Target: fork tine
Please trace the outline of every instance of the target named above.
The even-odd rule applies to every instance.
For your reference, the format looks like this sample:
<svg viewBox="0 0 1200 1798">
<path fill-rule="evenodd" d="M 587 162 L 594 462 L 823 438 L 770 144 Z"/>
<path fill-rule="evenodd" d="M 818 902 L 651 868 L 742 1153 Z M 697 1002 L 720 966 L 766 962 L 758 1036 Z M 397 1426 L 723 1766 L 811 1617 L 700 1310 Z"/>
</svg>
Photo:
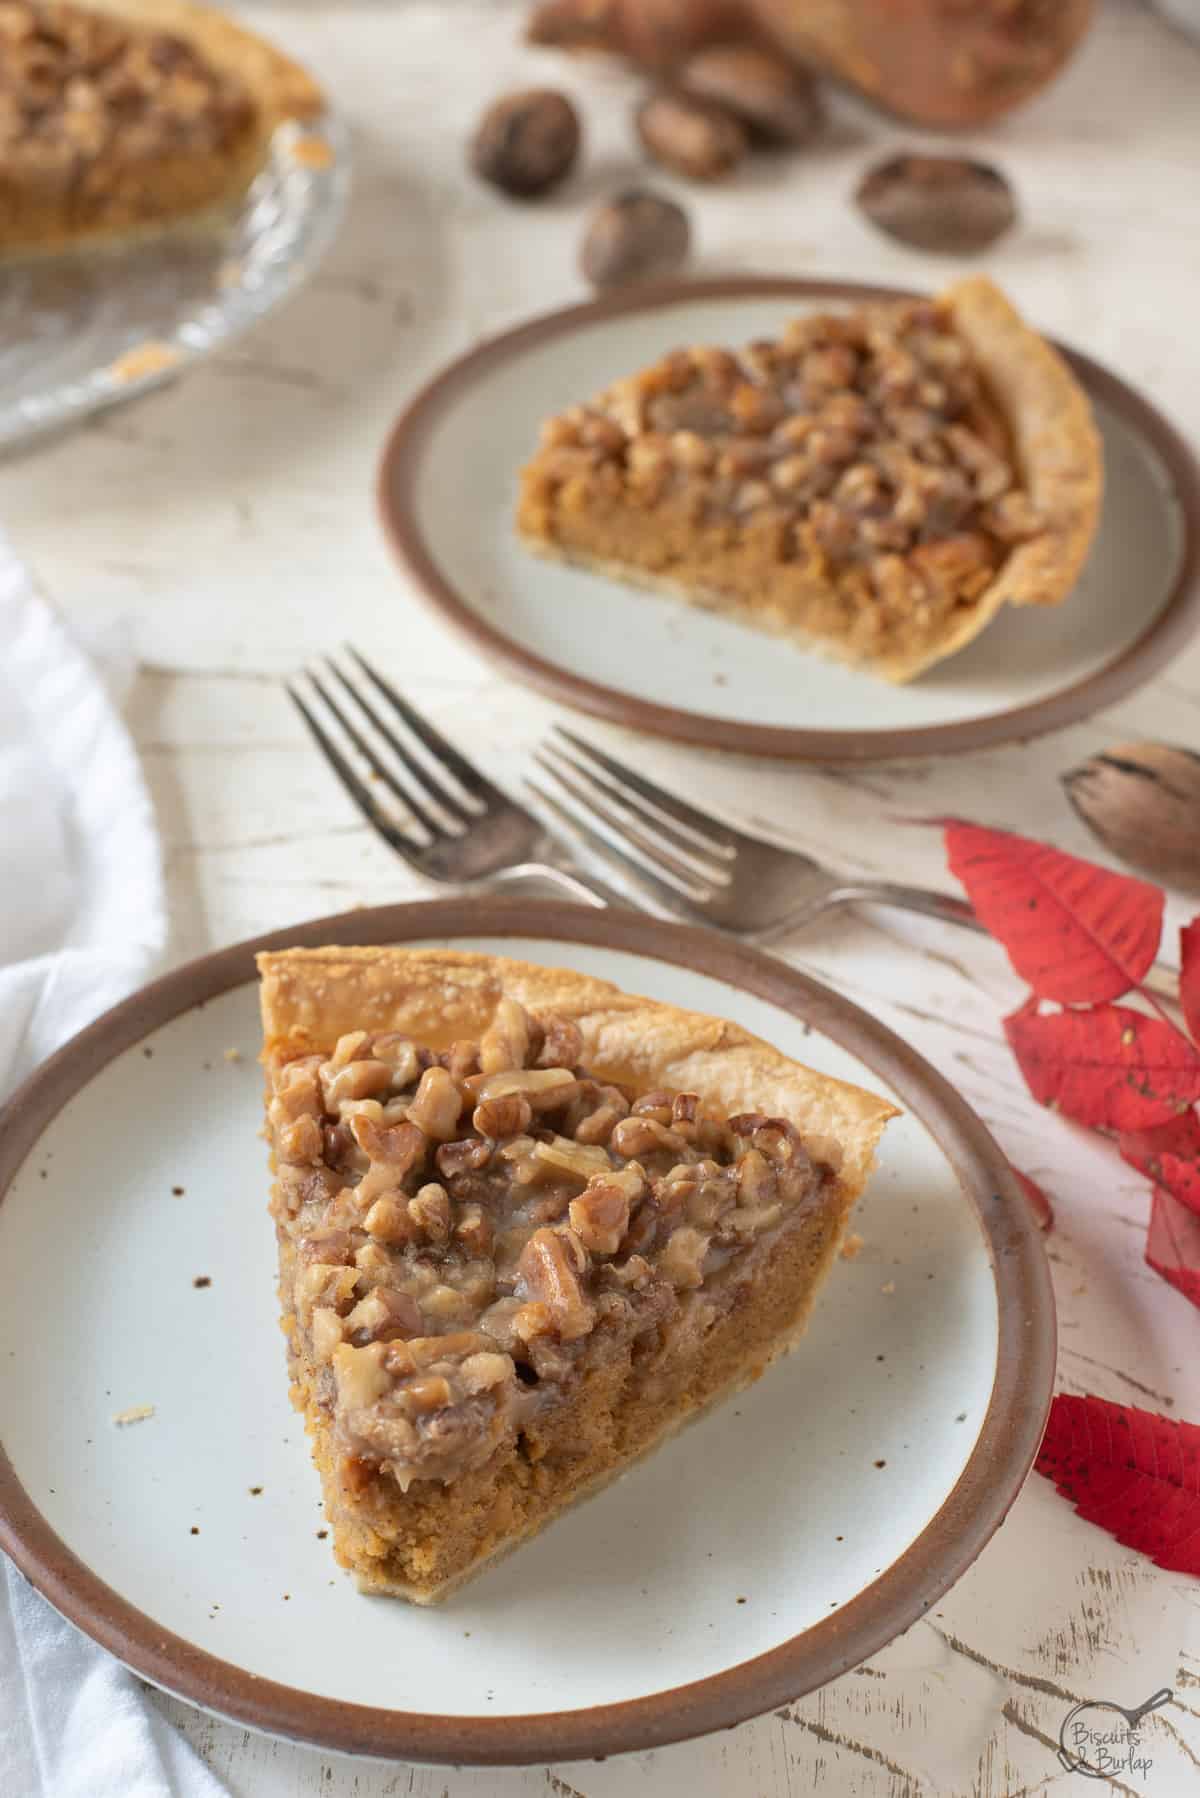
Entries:
<svg viewBox="0 0 1200 1798">
<path fill-rule="evenodd" d="M 540 748 L 534 752 L 534 758 L 542 772 L 550 776 L 567 795 L 568 807 L 591 834 L 622 853 L 624 857 L 694 904 L 701 905 L 713 897 L 712 888 L 696 870 L 674 857 L 637 825 L 622 817 L 585 785 L 566 772 L 561 764 Z"/>
<path fill-rule="evenodd" d="M 506 802 L 506 796 L 495 786 L 422 716 L 409 703 L 390 682 L 376 672 L 352 646 L 347 644 L 346 651 L 359 668 L 388 702 L 411 732 L 424 746 L 441 770 L 447 770 L 469 796 L 488 806 Z"/>
<path fill-rule="evenodd" d="M 591 795 L 593 806 L 603 806 L 601 795 L 607 795 L 611 801 L 608 811 L 614 826 L 652 846 L 657 855 L 671 858 L 701 880 L 728 885 L 733 857 L 725 858 L 719 849 L 698 846 L 695 833 L 677 825 L 627 791 L 617 782 L 556 745 L 553 752 L 557 764 L 567 767 L 578 777 L 577 788 Z"/>
<path fill-rule="evenodd" d="M 731 861 L 738 852 L 736 837 L 714 817 L 678 798 L 612 756 L 560 724 L 552 727 L 576 752 L 601 768 L 616 781 L 621 789 L 628 789 L 646 803 L 646 808 L 656 823 L 665 823 L 692 839 L 696 847 Z M 619 795 L 631 804 L 628 791 L 621 791 Z"/>
<path fill-rule="evenodd" d="M 438 822 L 428 808 L 430 802 L 426 788 L 417 777 L 415 794 L 397 780 L 382 761 L 365 737 L 351 723 L 345 712 L 319 677 L 310 670 L 308 677 L 315 690 L 354 746 L 369 764 L 378 779 L 412 812 L 432 839 L 446 836 L 445 826 Z"/>
<path fill-rule="evenodd" d="M 592 849 L 609 863 L 619 865 L 643 904 L 648 905 L 657 915 L 678 920 L 681 914 L 703 917 L 696 903 L 665 880 L 631 858 L 622 842 L 602 833 L 599 827 L 580 810 L 570 807 L 554 794 L 528 776 L 524 776 L 524 786 L 555 819 L 567 837 Z"/>
<path fill-rule="evenodd" d="M 366 698 L 354 686 L 331 658 L 326 658 L 329 669 L 349 696 L 388 744 L 428 803 L 429 797 L 430 778 L 425 768 L 412 753 Z M 456 821 L 465 823 L 479 815 L 456 797 L 452 797 L 443 782 L 439 784 L 432 798 Z"/>
<path fill-rule="evenodd" d="M 380 808 L 372 792 L 326 732 L 297 690 L 289 684 L 286 690 L 322 753 L 368 823 L 387 844 L 404 859 L 412 863 L 416 846 Z"/>
</svg>

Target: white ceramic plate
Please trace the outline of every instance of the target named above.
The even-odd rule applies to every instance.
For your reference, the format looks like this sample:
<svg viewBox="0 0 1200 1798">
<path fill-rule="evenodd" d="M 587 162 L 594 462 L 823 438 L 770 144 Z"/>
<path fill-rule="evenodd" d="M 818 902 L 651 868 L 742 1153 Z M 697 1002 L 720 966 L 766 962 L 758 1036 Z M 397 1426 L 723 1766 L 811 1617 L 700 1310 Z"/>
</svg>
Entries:
<svg viewBox="0 0 1200 1798">
<path fill-rule="evenodd" d="M 264 1729 L 351 1750 L 458 1762 L 543 1760 L 639 1748 L 740 1720 L 839 1674 L 919 1616 L 976 1555 L 1012 1501 L 1036 1451 L 1054 1374 L 1053 1310 L 1042 1250 L 1015 1183 L 984 1130 L 931 1069 L 863 1014 L 776 962 L 706 935 L 629 916 L 466 901 L 356 913 L 289 933 L 286 941 L 449 940 L 589 970 L 657 998 L 727 1016 L 834 1075 L 892 1090 L 908 1114 L 889 1125 L 879 1167 L 855 1220 L 866 1246 L 832 1273 L 805 1343 L 786 1363 L 435 1611 L 361 1596 L 330 1555 L 303 1428 L 287 1401 L 267 1197 L 251 944 L 196 962 L 111 1013 L 48 1064 L 0 1122 L 0 1541 L 59 1608 L 149 1678 L 204 1705 Z M 114 1418 L 143 1405 L 154 1414 L 122 1427 Z"/>
<path fill-rule="evenodd" d="M 329 112 L 309 123 L 285 122 L 274 131 L 263 168 L 240 201 L 199 222 L 182 224 L 144 242 L 96 246 L 0 262 L 0 448 L 14 445 L 170 380 L 190 365 L 232 341 L 280 303 L 313 272 L 333 239 L 344 208 L 350 177 L 349 132 L 336 114 Z"/>
<path fill-rule="evenodd" d="M 622 295 L 550 315 L 478 347 L 439 376 L 405 412 L 385 452 L 379 487 L 385 523 L 401 558 L 438 610 L 511 673 L 599 716 L 712 746 L 824 760 L 954 752 L 1052 729 L 1109 703 L 1145 679 L 1177 650 L 1200 619 L 1200 588 L 1195 584 L 1200 485 L 1190 453 L 1159 414 L 1116 377 L 1081 356 L 1071 358 L 1094 403 L 1104 441 L 1108 477 L 1101 524 L 1089 563 L 1075 593 L 1057 608 L 1006 609 L 974 644 L 909 685 L 898 687 L 830 662 L 733 620 L 530 554 L 518 542 L 512 525 L 518 471 L 536 445 L 541 420 L 677 346 L 706 341 L 738 343 L 773 334 L 796 311 L 895 292 L 843 283 L 743 277 Z"/>
</svg>

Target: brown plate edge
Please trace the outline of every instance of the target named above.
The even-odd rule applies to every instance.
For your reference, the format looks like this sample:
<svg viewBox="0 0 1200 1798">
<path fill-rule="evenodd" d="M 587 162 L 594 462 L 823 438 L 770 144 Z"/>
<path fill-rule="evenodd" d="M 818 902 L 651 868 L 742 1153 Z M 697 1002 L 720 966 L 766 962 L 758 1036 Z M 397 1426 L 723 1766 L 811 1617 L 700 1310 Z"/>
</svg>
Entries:
<svg viewBox="0 0 1200 1798">
<path fill-rule="evenodd" d="M 164 1630 L 96 1577 L 60 1540 L 29 1498 L 0 1447 L 0 1546 L 61 1614 L 152 1683 L 203 1708 L 265 1733 L 348 1753 L 447 1764 L 510 1765 L 593 1758 L 657 1747 L 733 1725 L 802 1696 L 854 1667 L 923 1616 L 975 1559 L 1014 1503 L 1037 1453 L 1052 1393 L 1056 1350 L 1055 1307 L 1043 1245 L 1022 1193 L 987 1130 L 947 1081 L 908 1046 L 856 1006 L 782 963 L 704 930 L 559 903 L 457 899 L 371 908 L 316 920 L 211 953 L 157 980 L 98 1019 L 46 1062 L 0 1112 L 0 1201 L 43 1130 L 68 1100 L 113 1058 L 185 1010 L 255 978 L 255 952 L 286 947 L 490 936 L 538 936 L 630 951 L 708 973 L 802 1017 L 868 1064 L 926 1125 L 957 1171 L 987 1243 L 996 1285 L 999 1321 L 997 1370 L 987 1411 L 967 1465 L 935 1516 L 896 1562 L 832 1616 L 762 1655 L 699 1681 L 642 1698 L 578 1710 L 506 1718 L 440 1716 L 390 1711 L 320 1697 L 255 1676 Z"/>
<path fill-rule="evenodd" d="M 1175 656 L 1200 627 L 1200 467 L 1183 437 L 1154 404 L 1112 371 L 1081 352 L 1055 342 L 1087 389 L 1117 413 L 1145 440 L 1168 472 L 1183 526 L 1179 566 L 1165 603 L 1139 636 L 1105 666 L 1050 695 L 1004 712 L 946 724 L 862 732 L 798 729 L 733 720 L 656 704 L 580 676 L 537 655 L 477 613 L 443 575 L 424 543 L 412 501 L 413 485 L 429 432 L 443 407 L 488 367 L 572 329 L 611 317 L 693 301 L 751 298 L 873 300 L 923 297 L 911 289 L 844 280 L 746 275 L 647 285 L 542 314 L 522 326 L 484 340 L 432 378 L 406 406 L 386 440 L 377 473 L 376 504 L 389 545 L 432 610 L 505 673 L 554 699 L 614 723 L 713 749 L 812 762 L 875 762 L 971 751 L 1056 731 L 1113 703 L 1146 682 Z"/>
</svg>

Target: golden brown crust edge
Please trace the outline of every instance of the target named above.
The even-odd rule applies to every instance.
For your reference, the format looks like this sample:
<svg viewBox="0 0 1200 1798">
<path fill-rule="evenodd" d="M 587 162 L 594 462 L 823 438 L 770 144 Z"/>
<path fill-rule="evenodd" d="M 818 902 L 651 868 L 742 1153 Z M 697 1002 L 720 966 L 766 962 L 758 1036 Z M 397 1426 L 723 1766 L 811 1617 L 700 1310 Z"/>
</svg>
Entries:
<svg viewBox="0 0 1200 1798">
<path fill-rule="evenodd" d="M 534 1011 L 552 1010 L 576 1022 L 583 1036 L 582 1062 L 590 1071 L 646 1090 L 663 1085 L 693 1092 L 729 1114 L 751 1109 L 787 1117 L 855 1199 L 863 1190 L 882 1129 L 897 1109 L 883 1098 L 800 1065 L 734 1024 L 621 991 L 611 983 L 575 971 L 464 951 L 362 947 L 268 952 L 259 956 L 265 1061 L 284 1060 L 333 1045 L 338 1036 L 357 1029 L 398 1029 L 433 1047 L 481 1034 L 505 993 Z"/>
<path fill-rule="evenodd" d="M 938 296 L 974 357 L 1009 426 L 1022 479 L 1036 508 L 1047 521 L 1045 530 L 1011 554 L 979 598 L 950 622 L 942 639 L 915 657 L 887 657 L 873 664 L 887 679 L 903 683 L 973 641 L 1004 605 L 1055 605 L 1067 598 L 1079 577 L 1096 529 L 1103 492 L 1103 450 L 1088 397 L 1061 355 L 1025 322 L 1001 290 L 989 278 L 977 275 L 954 284 Z"/>
<path fill-rule="evenodd" d="M 140 28 L 169 32 L 185 38 L 219 68 L 239 77 L 255 99 L 266 135 L 282 120 L 312 118 L 325 108 L 323 91 L 302 67 L 278 49 L 219 10 L 187 0 L 80 0 L 90 11 L 106 13 Z"/>
</svg>

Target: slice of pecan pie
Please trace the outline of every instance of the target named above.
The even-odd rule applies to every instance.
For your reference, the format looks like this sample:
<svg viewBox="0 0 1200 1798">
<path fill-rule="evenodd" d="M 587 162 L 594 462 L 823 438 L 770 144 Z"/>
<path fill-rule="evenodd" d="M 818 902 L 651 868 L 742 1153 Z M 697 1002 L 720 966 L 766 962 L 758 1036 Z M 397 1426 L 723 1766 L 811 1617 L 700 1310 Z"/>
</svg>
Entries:
<svg viewBox="0 0 1200 1798">
<path fill-rule="evenodd" d="M 281 1299 L 295 1403 L 306 1415 L 338 1558 L 367 1590 L 430 1603 L 615 1475 L 712 1401 L 750 1381 L 799 1338 L 893 1106 L 800 1066 L 733 1025 L 631 995 L 585 975 L 465 952 L 330 947 L 260 957 Z"/>
<path fill-rule="evenodd" d="M 1026 325 L 991 281 L 972 277 L 935 299 L 892 302 L 796 318 L 779 337 L 738 349 L 681 349 L 545 423 L 540 448 L 522 473 L 516 525 L 528 547 L 644 585 L 659 586 L 897 681 L 906 681 L 974 639 L 1002 605 L 1049 605 L 1064 600 L 1076 582 L 1094 532 L 1102 487 L 1102 454 L 1088 399 L 1061 356 Z"/>
<path fill-rule="evenodd" d="M 145 231 L 221 204 L 237 195 L 259 169 L 270 134 L 283 119 L 314 117 L 324 106 L 320 91 L 304 70 L 216 10 L 179 0 L 0 0 L 0 251 L 51 248 L 83 239 Z"/>
</svg>

